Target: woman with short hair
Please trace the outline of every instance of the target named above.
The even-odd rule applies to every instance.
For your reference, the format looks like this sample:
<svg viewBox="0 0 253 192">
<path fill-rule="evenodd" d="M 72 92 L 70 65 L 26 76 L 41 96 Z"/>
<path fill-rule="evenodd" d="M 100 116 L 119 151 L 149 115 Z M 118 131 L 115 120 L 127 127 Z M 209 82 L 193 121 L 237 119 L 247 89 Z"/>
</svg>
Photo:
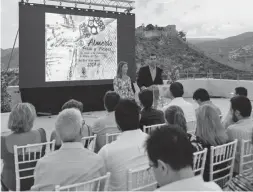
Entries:
<svg viewBox="0 0 253 192">
<path fill-rule="evenodd" d="M 78 109 L 82 114 L 83 110 L 83 103 L 79 101 L 72 99 L 63 104 L 62 108 L 62 112 L 63 110 L 73 108 Z M 55 140 L 55 150 L 57 150 L 61 148 L 62 144 L 62 142 L 60 138 L 56 133 L 55 129 L 54 129 L 51 134 L 50 138 L 50 142 L 51 141 Z M 83 137 L 89 136 L 93 135 L 92 134 L 90 130 L 90 127 L 86 124 L 84 120 L 83 121 Z M 86 145 L 85 143 L 85 147 L 89 146 L 88 145 L 88 141 Z"/>
<path fill-rule="evenodd" d="M 8 127 L 11 131 L 9 135 L 1 136 L 1 158 L 4 164 L 1 176 L 2 191 L 6 191 L 10 190 L 15 191 L 16 189 L 15 169 L 14 160 L 14 145 L 21 146 L 29 144 L 43 143 L 46 142 L 46 133 L 43 128 L 32 130 L 36 116 L 36 112 L 35 108 L 32 104 L 28 103 L 19 103 L 13 108 L 9 116 L 8 123 Z M 33 178 L 21 180 L 21 190 L 29 190 L 33 183 Z"/>
<path fill-rule="evenodd" d="M 124 61 L 120 61 L 118 64 L 117 75 L 114 79 L 113 81 L 114 91 L 119 94 L 122 99 L 134 99 L 134 93 L 133 91 L 130 77 L 127 75 L 128 69 L 128 63 Z"/>
</svg>

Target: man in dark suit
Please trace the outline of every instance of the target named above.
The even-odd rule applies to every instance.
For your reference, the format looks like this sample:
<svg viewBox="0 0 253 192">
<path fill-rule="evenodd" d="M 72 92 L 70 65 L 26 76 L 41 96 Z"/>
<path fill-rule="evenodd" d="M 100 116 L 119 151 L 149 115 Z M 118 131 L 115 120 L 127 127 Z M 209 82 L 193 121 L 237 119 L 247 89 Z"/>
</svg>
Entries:
<svg viewBox="0 0 253 192">
<path fill-rule="evenodd" d="M 156 65 L 157 56 L 155 54 L 151 54 L 147 62 L 148 66 L 147 66 L 140 68 L 137 79 L 137 83 L 140 89 L 142 90 L 147 88 L 153 85 L 156 85 L 163 84 L 162 75 L 162 69 L 158 68 Z"/>
</svg>

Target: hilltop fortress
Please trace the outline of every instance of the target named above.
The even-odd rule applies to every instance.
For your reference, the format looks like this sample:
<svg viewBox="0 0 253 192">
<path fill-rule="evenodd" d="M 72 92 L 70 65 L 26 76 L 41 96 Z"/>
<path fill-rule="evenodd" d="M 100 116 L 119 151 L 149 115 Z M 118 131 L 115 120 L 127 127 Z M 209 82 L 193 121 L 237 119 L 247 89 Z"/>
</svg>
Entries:
<svg viewBox="0 0 253 192">
<path fill-rule="evenodd" d="M 136 35 L 137 34 L 144 37 L 148 38 L 161 36 L 172 37 L 176 37 L 178 34 L 178 32 L 176 28 L 176 25 L 168 25 L 165 27 L 153 27 L 155 28 L 151 30 L 147 30 L 145 26 L 143 26 L 137 27 L 136 31 Z"/>
</svg>

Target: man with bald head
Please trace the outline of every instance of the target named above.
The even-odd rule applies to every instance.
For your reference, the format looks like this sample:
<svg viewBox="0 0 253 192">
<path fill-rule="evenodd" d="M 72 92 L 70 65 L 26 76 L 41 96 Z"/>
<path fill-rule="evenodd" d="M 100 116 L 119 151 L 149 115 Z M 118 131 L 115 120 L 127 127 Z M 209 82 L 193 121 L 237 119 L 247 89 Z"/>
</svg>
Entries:
<svg viewBox="0 0 253 192">
<path fill-rule="evenodd" d="M 63 110 L 58 116 L 56 120 L 55 127 L 57 135 L 61 138 L 62 143 L 62 147 L 57 151 L 50 153 L 38 161 L 35 169 L 34 176 L 34 185 L 31 190 L 36 191 L 53 191 L 56 185 L 63 186 L 87 181 L 100 176 L 105 175 L 104 163 L 101 157 L 85 148 L 81 141 L 83 129 L 82 128 L 82 116 L 80 111 L 76 109 L 72 108 Z"/>
</svg>

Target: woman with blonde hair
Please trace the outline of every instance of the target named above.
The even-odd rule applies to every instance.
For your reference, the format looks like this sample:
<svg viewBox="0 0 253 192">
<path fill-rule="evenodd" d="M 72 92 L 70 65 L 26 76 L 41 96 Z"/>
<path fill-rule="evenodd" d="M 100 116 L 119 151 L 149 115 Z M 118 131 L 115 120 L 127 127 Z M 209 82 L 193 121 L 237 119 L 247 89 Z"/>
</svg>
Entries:
<svg viewBox="0 0 253 192">
<path fill-rule="evenodd" d="M 14 160 L 14 145 L 21 146 L 29 144 L 41 143 L 46 142 L 46 133 L 44 129 L 40 128 L 41 129 L 32 130 L 36 116 L 36 111 L 33 105 L 29 103 L 19 103 L 13 108 L 9 116 L 8 123 L 8 127 L 11 131 L 11 133 L 4 135 L 6 136 L 1 135 L 1 158 L 3 161 L 4 166 L 3 167 L 1 177 L 2 191 L 9 191 L 7 190 L 15 191 L 16 189 L 15 169 Z M 30 179 L 25 179 L 21 181 L 21 190 L 30 190 L 30 188 L 33 184 L 33 178 L 28 178 Z M 27 168 L 32 165 L 26 164 Z M 24 176 L 29 173 L 24 173 L 23 177 Z M 33 162 L 33 165 L 37 162 Z"/>
<path fill-rule="evenodd" d="M 187 124 L 183 110 L 178 106 L 173 106 L 175 105 L 168 107 L 165 111 L 165 119 L 167 122 L 167 124 L 174 125 L 175 125 L 182 129 L 182 131 L 186 133 L 188 137 L 188 138 L 191 142 L 191 143 L 194 148 L 194 152 L 203 150 L 203 147 L 201 141 L 198 140 L 195 135 L 192 134 L 187 133 L 187 132 Z"/>
<path fill-rule="evenodd" d="M 208 149 L 205 168 L 204 173 L 204 179 L 205 181 L 209 181 L 210 163 L 210 150 L 211 146 L 216 146 L 226 144 L 228 141 L 228 136 L 225 129 L 222 124 L 219 116 L 215 109 L 212 105 L 206 104 L 199 107 L 199 111 L 196 115 L 197 119 L 196 133 L 197 139 L 199 139 L 203 144 L 204 148 Z M 229 169 L 219 173 L 219 175 L 215 174 L 213 179 L 217 178 L 217 176 L 222 177 L 220 176 L 224 176 L 228 173 Z M 215 169 L 221 169 L 225 167 L 225 163 L 220 165 L 215 167 Z"/>
<path fill-rule="evenodd" d="M 115 92 L 119 94 L 121 98 L 126 99 L 134 99 L 134 93 L 132 89 L 131 80 L 129 76 L 127 75 L 128 69 L 128 63 L 124 61 L 120 61 L 118 64 L 117 75 L 114 79 L 113 83 L 114 89 Z"/>
</svg>

